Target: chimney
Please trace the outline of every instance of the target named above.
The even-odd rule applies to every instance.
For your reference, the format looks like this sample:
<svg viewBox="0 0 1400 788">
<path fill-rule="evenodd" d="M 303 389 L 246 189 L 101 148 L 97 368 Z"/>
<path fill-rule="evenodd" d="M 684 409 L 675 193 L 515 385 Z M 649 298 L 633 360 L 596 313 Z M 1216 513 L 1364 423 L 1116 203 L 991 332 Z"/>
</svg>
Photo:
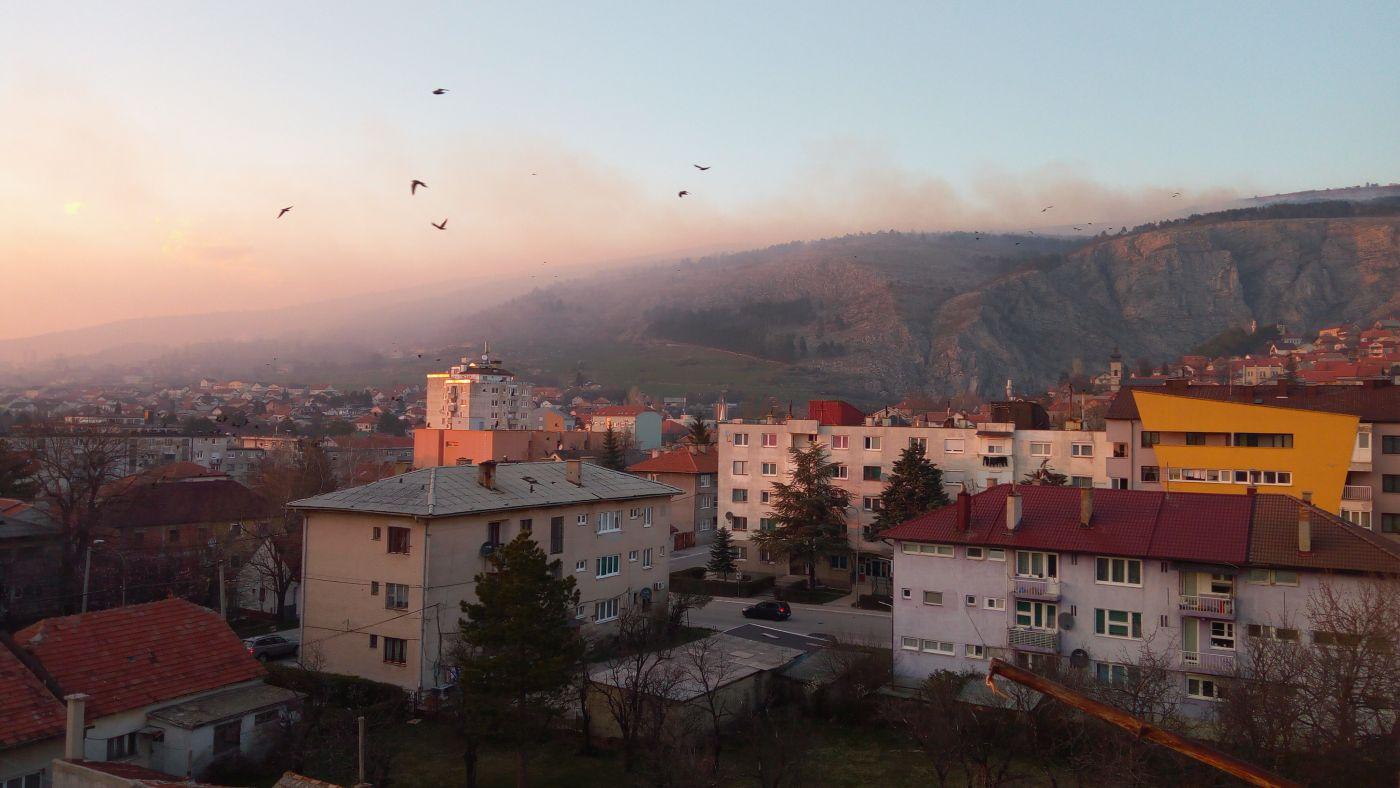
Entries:
<svg viewBox="0 0 1400 788">
<path fill-rule="evenodd" d="M 479 463 L 478 483 L 482 486 L 488 489 L 495 490 L 496 472 L 497 462 L 493 460 L 486 460 Z"/>
<path fill-rule="evenodd" d="M 85 740 L 85 705 L 90 696 L 80 693 L 75 693 L 64 696 L 67 706 L 66 729 L 65 737 L 64 758 L 68 760 L 80 760 L 85 758 L 84 744 Z"/>
<path fill-rule="evenodd" d="M 1085 487 L 1080 489 L 1080 508 L 1079 525 L 1086 528 L 1090 527 L 1093 514 L 1094 505 L 1093 496 L 1093 488 Z"/>
<path fill-rule="evenodd" d="M 1302 496 L 1302 502 L 1298 509 L 1298 552 L 1302 555 L 1307 555 L 1311 553 L 1311 507 L 1312 495 L 1311 491 L 1303 491 Z"/>
<path fill-rule="evenodd" d="M 566 460 L 566 471 L 565 475 L 566 481 L 577 486 L 582 486 L 582 461 L 576 459 Z"/>
<path fill-rule="evenodd" d="M 663 452 L 659 449 L 651 449 L 649 456 L 653 458 L 659 457 Z"/>
<path fill-rule="evenodd" d="M 970 521 L 971 517 L 970 506 L 970 496 L 964 488 L 958 492 L 955 503 L 956 509 L 956 529 L 960 532 L 965 532 L 970 530 Z"/>
<path fill-rule="evenodd" d="M 1022 513 L 1022 497 L 1016 493 L 1014 483 L 1006 499 L 1006 527 L 1009 532 L 1015 532 L 1019 526 Z"/>
<path fill-rule="evenodd" d="M 1246 489 L 1246 494 L 1249 496 L 1256 496 L 1258 491 L 1256 485 L 1249 485 Z"/>
</svg>

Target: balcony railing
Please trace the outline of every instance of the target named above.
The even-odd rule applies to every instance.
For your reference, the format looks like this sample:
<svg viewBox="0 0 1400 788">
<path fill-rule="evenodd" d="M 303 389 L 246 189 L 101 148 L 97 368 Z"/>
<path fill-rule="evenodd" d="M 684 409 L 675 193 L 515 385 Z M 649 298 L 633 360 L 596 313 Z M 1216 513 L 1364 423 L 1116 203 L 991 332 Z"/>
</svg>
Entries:
<svg viewBox="0 0 1400 788">
<path fill-rule="evenodd" d="M 1372 500 L 1372 487 L 1363 485 L 1345 485 L 1343 488 L 1342 499 L 1350 501 L 1368 501 Z"/>
<path fill-rule="evenodd" d="M 1181 594 L 1179 598 L 1179 609 L 1183 614 L 1209 618 L 1233 620 L 1235 616 L 1235 601 L 1233 597 Z"/>
<path fill-rule="evenodd" d="M 1231 674 L 1235 671 L 1236 658 L 1233 654 L 1193 651 L 1181 651 L 1182 668 L 1189 670 L 1222 675 Z"/>
<path fill-rule="evenodd" d="M 1060 582 L 1056 579 L 1016 577 L 1013 581 L 1013 596 L 1028 599 L 1057 600 L 1060 595 Z"/>
<path fill-rule="evenodd" d="M 1019 626 L 1008 627 L 1008 644 L 1011 648 L 1052 654 L 1058 652 L 1058 632 Z"/>
</svg>

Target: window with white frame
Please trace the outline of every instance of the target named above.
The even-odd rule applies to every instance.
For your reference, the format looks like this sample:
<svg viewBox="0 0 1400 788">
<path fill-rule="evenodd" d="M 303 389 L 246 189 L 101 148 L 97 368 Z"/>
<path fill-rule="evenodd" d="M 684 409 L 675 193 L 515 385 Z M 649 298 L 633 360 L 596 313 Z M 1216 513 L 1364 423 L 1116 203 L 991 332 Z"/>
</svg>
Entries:
<svg viewBox="0 0 1400 788">
<path fill-rule="evenodd" d="M 748 520 L 746 516 L 734 516 L 730 521 L 730 530 L 735 531 L 748 531 Z"/>
<path fill-rule="evenodd" d="M 985 549 L 979 546 L 970 546 L 965 548 L 965 553 L 967 559 L 974 560 L 983 560 L 985 557 Z"/>
<path fill-rule="evenodd" d="M 643 569 L 649 569 L 653 567 L 653 548 L 645 548 L 642 552 L 642 563 Z"/>
<path fill-rule="evenodd" d="M 901 591 L 902 598 L 907 599 L 912 599 L 912 590 L 909 588 L 902 588 Z"/>
<path fill-rule="evenodd" d="M 629 562 L 637 562 L 639 555 L 639 550 L 630 550 L 628 557 Z"/>
<path fill-rule="evenodd" d="M 621 519 L 621 510 L 615 511 L 601 512 L 597 513 L 597 533 L 607 533 L 619 531 L 622 529 Z"/>
<path fill-rule="evenodd" d="M 744 476 L 748 475 L 747 468 L 747 461 L 732 461 L 732 474 L 738 476 Z"/>
<path fill-rule="evenodd" d="M 882 450 L 882 438 L 879 436 L 864 436 L 863 442 L 865 450 L 876 451 Z"/>
<path fill-rule="evenodd" d="M 615 576 L 620 574 L 620 553 L 607 556 L 601 556 L 596 559 L 596 567 L 595 578 L 601 579 L 602 578 Z"/>
<path fill-rule="evenodd" d="M 748 500 L 748 493 L 747 489 L 739 488 L 735 488 L 731 490 L 731 501 L 734 503 L 746 503 Z"/>
<path fill-rule="evenodd" d="M 1006 607 L 1006 598 L 990 597 L 986 597 L 984 600 L 984 608 L 990 610 L 1005 611 Z"/>
<path fill-rule="evenodd" d="M 901 641 L 901 648 L 904 650 L 919 651 L 920 639 L 916 637 L 906 636 L 902 636 Z"/>
<path fill-rule="evenodd" d="M 1104 609 L 1095 609 L 1095 633 L 1101 636 L 1126 639 L 1142 639 L 1142 616 L 1141 612 Z"/>
<path fill-rule="evenodd" d="M 1094 456 L 1094 447 L 1092 443 L 1071 443 L 1071 457 L 1086 458 L 1090 458 Z"/>
<path fill-rule="evenodd" d="M 1300 631 L 1295 628 L 1289 628 L 1257 624 L 1247 624 L 1247 632 L 1250 637 L 1271 640 L 1298 642 L 1300 638 Z"/>
<path fill-rule="evenodd" d="M 1056 631 L 1058 626 L 1057 620 L 1058 610 L 1057 604 L 1019 599 L 1016 603 L 1015 621 L 1017 626 L 1027 628 L 1049 631 Z"/>
<path fill-rule="evenodd" d="M 965 605 L 971 607 L 975 607 L 977 604 L 977 595 L 965 595 Z"/>
<path fill-rule="evenodd" d="M 585 512 L 576 516 L 576 524 L 580 526 L 586 526 L 588 523 L 588 516 Z"/>
<path fill-rule="evenodd" d="M 699 477 L 699 488 L 709 488 L 712 484 L 712 474 L 701 474 Z"/>
<path fill-rule="evenodd" d="M 748 433 L 742 432 L 733 433 L 733 446 L 749 446 L 749 437 Z"/>
<path fill-rule="evenodd" d="M 1033 551 L 1016 551 L 1016 576 L 1021 577 L 1047 578 L 1052 579 L 1058 578 L 1058 554 Z"/>
<path fill-rule="evenodd" d="M 831 435 L 831 448 L 834 450 L 846 450 L 849 446 L 849 435 Z"/>
<path fill-rule="evenodd" d="M 1252 584 L 1294 586 L 1298 586 L 1298 572 L 1289 570 L 1250 569 L 1248 582 Z"/>
<path fill-rule="evenodd" d="M 776 476 L 778 473 L 778 468 L 777 463 L 771 462 L 763 462 L 761 465 L 761 474 L 765 476 Z"/>
<path fill-rule="evenodd" d="M 882 498 L 878 496 L 862 496 L 862 510 L 868 512 L 877 512 L 881 510 Z"/>
<path fill-rule="evenodd" d="M 1096 679 L 1103 683 L 1125 685 L 1135 681 L 1138 675 L 1138 669 L 1134 666 L 1119 663 L 1097 662 L 1094 663 Z"/>
<path fill-rule="evenodd" d="M 901 549 L 903 553 L 911 555 L 928 555 L 951 558 L 954 557 L 954 548 L 952 545 L 934 544 L 927 544 L 908 542 L 904 542 Z"/>
<path fill-rule="evenodd" d="M 643 507 L 643 527 L 651 527 L 653 524 L 653 507 L 647 506 L 649 507 Z"/>
<path fill-rule="evenodd" d="M 849 479 L 849 467 L 844 464 L 836 464 L 832 466 L 832 474 L 833 478 L 842 479 Z"/>
<path fill-rule="evenodd" d="M 1006 559 L 1005 554 L 1005 550 L 1001 548 L 989 548 L 987 551 L 987 559 L 991 561 L 999 561 L 1004 562 Z"/>
<path fill-rule="evenodd" d="M 594 621 L 599 623 L 613 620 L 619 617 L 619 598 L 613 598 L 601 601 L 595 603 Z"/>
<path fill-rule="evenodd" d="M 948 454 L 963 454 L 965 450 L 965 439 L 944 439 L 944 452 Z"/>
<path fill-rule="evenodd" d="M 909 437 L 909 447 L 917 450 L 922 453 L 927 453 L 927 439 L 922 437 Z"/>
<path fill-rule="evenodd" d="M 985 646 L 982 644 L 965 644 L 965 657 L 972 659 L 985 659 L 986 655 Z"/>
<path fill-rule="evenodd" d="M 923 603 L 927 605 L 943 606 L 943 593 L 940 591 L 931 591 L 925 590 L 923 593 Z"/>
<path fill-rule="evenodd" d="M 1051 444 L 1048 442 L 1030 442 L 1029 447 L 1031 457 L 1051 457 Z"/>
<path fill-rule="evenodd" d="M 1096 583 L 1111 585 L 1142 586 L 1142 562 L 1137 559 L 1133 559 L 1109 557 L 1097 557 L 1096 562 Z"/>
<path fill-rule="evenodd" d="M 761 490 L 760 493 L 760 503 L 765 504 L 770 503 L 771 497 L 771 490 Z"/>
<path fill-rule="evenodd" d="M 407 609 L 409 605 L 409 588 L 407 584 L 389 583 L 385 583 L 385 607 L 389 609 Z"/>
<path fill-rule="evenodd" d="M 775 448 L 778 444 L 778 435 L 775 433 L 761 433 L 761 446 L 764 448 Z"/>
<path fill-rule="evenodd" d="M 1235 635 L 1235 623 L 1227 621 L 1210 621 L 1210 648 L 1234 651 L 1236 642 Z"/>
<path fill-rule="evenodd" d="M 1223 698 L 1222 689 L 1216 678 L 1187 674 L 1187 693 L 1188 697 L 1201 700 L 1218 701 Z"/>
<path fill-rule="evenodd" d="M 955 655 L 955 644 L 951 642 L 938 640 L 925 639 L 921 639 L 920 648 L 921 652 L 950 656 Z"/>
<path fill-rule="evenodd" d="M 578 572 L 586 572 L 587 564 L 586 560 L 579 560 L 576 562 L 575 571 Z"/>
</svg>

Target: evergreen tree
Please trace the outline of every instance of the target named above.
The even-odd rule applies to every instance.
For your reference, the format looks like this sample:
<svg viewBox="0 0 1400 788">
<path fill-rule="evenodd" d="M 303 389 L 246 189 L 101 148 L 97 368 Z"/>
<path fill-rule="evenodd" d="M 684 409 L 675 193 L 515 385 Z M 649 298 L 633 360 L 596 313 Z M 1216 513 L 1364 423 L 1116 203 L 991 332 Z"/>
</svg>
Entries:
<svg viewBox="0 0 1400 788">
<path fill-rule="evenodd" d="M 625 470 L 626 462 L 621 439 L 617 432 L 609 425 L 604 434 L 604 441 L 600 463 L 603 467 L 619 471 Z"/>
<path fill-rule="evenodd" d="M 377 420 L 376 427 L 376 432 L 402 437 L 407 433 L 402 419 L 387 409 L 382 411 Z"/>
<path fill-rule="evenodd" d="M 881 508 L 873 527 L 878 532 L 907 521 L 950 502 L 943 485 L 942 471 L 926 457 L 923 446 L 911 445 L 905 448 L 893 467 L 892 472 L 881 494 Z"/>
<path fill-rule="evenodd" d="M 713 435 L 703 418 L 696 417 L 694 421 L 689 424 L 686 437 L 686 441 L 692 445 L 703 446 L 714 443 Z"/>
<path fill-rule="evenodd" d="M 469 785 L 475 782 L 476 753 L 481 743 L 490 741 L 515 750 L 517 758 L 517 784 L 526 784 L 528 748 L 544 736 L 561 715 L 584 652 L 584 644 L 572 622 L 579 596 L 573 576 L 559 577 L 562 568 L 559 560 L 550 561 L 531 536 L 523 533 L 489 557 L 491 570 L 475 576 L 477 601 L 460 603 L 466 617 L 460 623 L 461 644 L 454 657 L 460 671 L 463 732 L 467 740 L 466 760 Z"/>
<path fill-rule="evenodd" d="M 734 548 L 732 542 L 732 533 L 728 528 L 720 527 L 716 532 L 710 547 L 710 555 L 707 568 L 710 572 L 720 575 L 726 581 L 729 574 L 734 573 L 737 569 L 734 558 Z"/>
<path fill-rule="evenodd" d="M 1057 486 L 1068 486 L 1069 480 L 1065 474 L 1059 473 L 1050 468 L 1047 460 L 1043 460 L 1037 470 L 1027 473 L 1023 476 L 1022 483 L 1034 485 Z"/>
<path fill-rule="evenodd" d="M 834 466 L 822 446 L 814 443 L 807 449 L 791 448 L 792 470 L 790 481 L 774 483 L 771 492 L 773 530 L 756 532 L 750 539 L 758 548 L 799 561 L 805 565 L 809 589 L 816 590 L 816 563 L 824 556 L 849 552 L 844 515 L 850 501 L 849 493 L 832 483 Z"/>
</svg>

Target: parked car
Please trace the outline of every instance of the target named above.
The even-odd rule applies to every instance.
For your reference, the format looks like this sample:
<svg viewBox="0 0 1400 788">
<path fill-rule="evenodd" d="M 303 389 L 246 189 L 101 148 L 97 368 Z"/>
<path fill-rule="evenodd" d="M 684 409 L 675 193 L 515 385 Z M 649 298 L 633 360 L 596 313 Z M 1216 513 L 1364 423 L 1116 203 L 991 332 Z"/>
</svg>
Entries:
<svg viewBox="0 0 1400 788">
<path fill-rule="evenodd" d="M 261 661 L 265 661 L 297 656 L 299 649 L 299 643 L 277 635 L 265 635 L 244 639 L 244 644 L 250 654 Z"/>
<path fill-rule="evenodd" d="M 781 621 L 789 619 L 792 613 L 790 606 L 786 602 L 776 601 L 765 601 L 743 609 L 742 615 L 747 618 L 760 618 Z"/>
</svg>

